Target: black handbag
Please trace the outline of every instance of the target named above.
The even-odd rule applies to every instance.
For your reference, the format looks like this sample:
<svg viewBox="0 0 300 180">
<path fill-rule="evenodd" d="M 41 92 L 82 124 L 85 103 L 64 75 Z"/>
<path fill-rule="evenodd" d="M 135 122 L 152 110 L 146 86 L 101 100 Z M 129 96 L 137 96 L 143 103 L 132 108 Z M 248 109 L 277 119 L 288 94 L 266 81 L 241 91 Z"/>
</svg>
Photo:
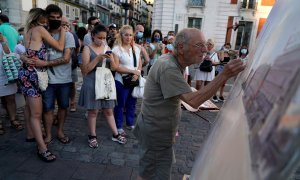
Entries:
<svg viewBox="0 0 300 180">
<path fill-rule="evenodd" d="M 200 67 L 200 71 L 209 72 L 211 72 L 213 68 L 212 67 L 212 62 L 209 60 L 203 60 L 203 61 L 200 66 L 199 69 Z"/>
<path fill-rule="evenodd" d="M 133 76 L 135 75 L 133 74 L 127 74 L 129 75 L 122 76 L 123 81 L 123 85 L 128 88 L 135 87 L 139 85 L 139 79 L 135 80 L 137 81 L 132 81 Z M 137 62 L 135 52 L 133 46 L 132 49 L 134 61 L 134 67 L 138 66 L 137 65 Z"/>
<path fill-rule="evenodd" d="M 212 65 L 212 61 L 210 60 L 208 60 L 204 59 L 199 68 L 201 72 L 202 71 L 207 72 L 211 72 L 213 68 Z M 215 53 L 213 53 L 210 57 L 210 58 L 214 56 Z"/>
</svg>

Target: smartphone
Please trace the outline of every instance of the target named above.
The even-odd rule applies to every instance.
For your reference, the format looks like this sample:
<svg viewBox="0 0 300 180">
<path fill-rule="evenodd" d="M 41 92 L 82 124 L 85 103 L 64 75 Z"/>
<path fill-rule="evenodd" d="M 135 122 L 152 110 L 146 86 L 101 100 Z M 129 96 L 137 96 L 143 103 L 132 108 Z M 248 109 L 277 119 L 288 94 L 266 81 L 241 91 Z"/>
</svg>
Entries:
<svg viewBox="0 0 300 180">
<path fill-rule="evenodd" d="M 113 52 L 109 50 L 110 51 L 106 51 L 105 54 L 109 55 Z"/>
</svg>

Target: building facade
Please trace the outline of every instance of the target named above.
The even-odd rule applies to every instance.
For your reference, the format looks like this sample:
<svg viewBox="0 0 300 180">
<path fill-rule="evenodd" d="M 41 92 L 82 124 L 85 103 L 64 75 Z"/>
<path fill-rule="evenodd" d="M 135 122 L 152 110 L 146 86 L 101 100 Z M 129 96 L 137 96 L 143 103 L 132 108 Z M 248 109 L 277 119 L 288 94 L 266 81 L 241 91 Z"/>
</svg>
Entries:
<svg viewBox="0 0 300 180">
<path fill-rule="evenodd" d="M 16 1 L 8 0 L 0 0 L 0 12 L 7 15 L 9 18 L 11 23 L 16 29 L 25 25 L 26 20 L 29 10 L 34 7 L 44 8 L 50 4 L 55 4 L 59 6 L 62 10 L 64 15 L 69 19 L 72 24 L 72 29 L 76 31 L 78 27 L 85 26 L 88 22 L 88 18 L 91 16 L 95 16 L 99 18 L 104 25 L 108 25 L 111 23 L 115 23 L 119 27 L 126 23 L 134 26 L 138 24 L 143 24 L 147 29 L 151 28 L 152 5 L 152 0 L 14 0 Z M 127 14 L 125 13 L 125 9 L 127 9 Z"/>
<path fill-rule="evenodd" d="M 212 1 L 204 0 L 160 0 L 154 2 L 153 18 L 152 23 L 152 30 L 157 29 L 162 30 L 163 35 L 166 35 L 168 31 L 173 30 L 177 32 L 186 27 L 193 27 L 202 30 L 206 38 L 212 38 L 215 40 L 217 48 L 222 46 L 226 42 L 231 43 L 234 49 L 239 49 L 242 44 L 246 44 L 251 48 L 254 44 L 255 40 L 267 17 L 275 1 L 276 0 L 216 0 Z"/>
</svg>

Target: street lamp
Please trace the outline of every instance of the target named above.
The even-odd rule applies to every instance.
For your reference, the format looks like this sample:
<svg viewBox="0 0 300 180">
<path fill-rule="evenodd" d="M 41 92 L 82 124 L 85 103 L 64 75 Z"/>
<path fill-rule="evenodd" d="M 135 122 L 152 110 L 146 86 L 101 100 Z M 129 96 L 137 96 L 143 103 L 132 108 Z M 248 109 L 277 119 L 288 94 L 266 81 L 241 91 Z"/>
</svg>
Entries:
<svg viewBox="0 0 300 180">
<path fill-rule="evenodd" d="M 125 20 L 124 23 L 126 26 L 127 22 L 127 17 L 128 11 L 131 7 L 130 3 L 128 3 L 128 0 L 121 0 L 121 5 L 125 11 L 125 18 L 124 16 Z"/>
</svg>

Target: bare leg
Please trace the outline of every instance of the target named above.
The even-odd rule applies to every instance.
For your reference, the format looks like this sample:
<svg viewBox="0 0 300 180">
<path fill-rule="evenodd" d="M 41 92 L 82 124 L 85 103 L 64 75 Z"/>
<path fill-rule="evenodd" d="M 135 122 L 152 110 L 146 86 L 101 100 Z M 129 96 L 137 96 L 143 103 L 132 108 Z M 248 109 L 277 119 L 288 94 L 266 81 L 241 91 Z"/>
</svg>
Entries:
<svg viewBox="0 0 300 180">
<path fill-rule="evenodd" d="M 15 121 L 16 119 L 16 107 L 15 98 L 15 94 L 11 95 L 9 95 L 4 97 L 6 105 L 8 116 L 9 114 L 10 121 Z"/>
<path fill-rule="evenodd" d="M 89 135 L 94 136 L 96 136 L 96 122 L 97 116 L 99 111 L 97 110 L 88 110 L 88 123 Z"/>
<path fill-rule="evenodd" d="M 30 109 L 28 104 L 26 103 L 24 111 L 24 115 L 26 134 L 26 138 L 29 139 L 33 138 L 34 136 L 34 134 L 31 126 L 30 119 Z"/>
<path fill-rule="evenodd" d="M 70 111 L 75 111 L 76 109 L 76 104 L 75 100 L 76 92 L 76 84 L 74 83 L 71 84 L 70 99 Z"/>
<path fill-rule="evenodd" d="M 52 139 L 52 133 L 53 117 L 53 110 L 49 110 L 51 111 L 45 112 L 43 113 L 44 117 L 44 123 L 46 135 L 45 142 L 47 142 L 47 143 L 51 141 Z"/>
<path fill-rule="evenodd" d="M 37 143 L 39 151 L 42 152 L 43 152 L 48 149 L 47 148 L 42 135 L 41 125 L 42 109 L 42 98 L 40 97 L 27 97 L 26 101 L 28 108 L 29 106 L 30 118 L 30 123 L 32 130 L 33 133 Z"/>
<path fill-rule="evenodd" d="M 220 96 L 223 97 L 223 95 L 226 82 L 225 83 L 225 84 L 222 85 L 220 89 Z"/>
<path fill-rule="evenodd" d="M 114 116 L 113 111 L 112 109 L 103 109 L 104 116 L 106 117 L 108 124 L 112 131 L 114 136 L 118 135 L 118 133 L 116 125 Z"/>
<path fill-rule="evenodd" d="M 205 87 L 207 85 L 211 82 L 209 81 L 205 81 L 204 84 Z"/>
<path fill-rule="evenodd" d="M 67 109 L 60 109 L 59 107 L 57 115 L 58 117 L 58 128 L 57 133 L 58 137 L 62 137 L 66 136 L 64 134 L 64 125 L 67 113 Z"/>
<path fill-rule="evenodd" d="M 196 80 L 196 89 L 199 90 L 201 89 L 203 81 L 201 80 Z"/>
</svg>

